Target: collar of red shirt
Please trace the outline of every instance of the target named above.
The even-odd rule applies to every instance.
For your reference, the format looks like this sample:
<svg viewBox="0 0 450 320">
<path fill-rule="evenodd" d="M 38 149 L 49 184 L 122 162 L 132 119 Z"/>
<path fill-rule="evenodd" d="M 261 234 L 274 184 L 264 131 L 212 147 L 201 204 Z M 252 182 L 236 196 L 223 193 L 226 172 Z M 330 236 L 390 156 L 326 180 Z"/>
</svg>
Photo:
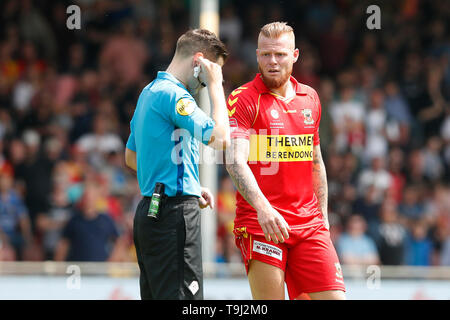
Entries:
<svg viewBox="0 0 450 320">
<path fill-rule="evenodd" d="M 265 85 L 263 81 L 260 73 L 258 73 L 255 77 L 253 81 L 255 86 L 259 93 L 269 93 L 271 92 L 269 88 Z M 290 81 L 291 81 L 295 91 L 296 91 L 296 95 L 307 95 L 307 93 L 305 89 L 304 91 L 304 86 L 300 83 L 292 76 L 290 76 Z"/>
</svg>

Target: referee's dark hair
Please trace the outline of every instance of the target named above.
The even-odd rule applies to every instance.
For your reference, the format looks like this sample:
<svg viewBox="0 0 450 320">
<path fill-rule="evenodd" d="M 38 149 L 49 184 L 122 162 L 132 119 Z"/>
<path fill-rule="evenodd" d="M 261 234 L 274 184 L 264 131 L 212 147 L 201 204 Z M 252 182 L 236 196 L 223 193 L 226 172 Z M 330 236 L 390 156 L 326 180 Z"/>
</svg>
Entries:
<svg viewBox="0 0 450 320">
<path fill-rule="evenodd" d="M 221 56 L 225 62 L 229 54 L 228 53 L 224 44 L 214 33 L 208 30 L 204 29 L 194 29 L 186 32 L 178 39 L 176 47 L 175 55 L 180 55 L 184 57 L 191 56 L 198 52 L 203 53 L 206 58 L 216 62 Z"/>
</svg>

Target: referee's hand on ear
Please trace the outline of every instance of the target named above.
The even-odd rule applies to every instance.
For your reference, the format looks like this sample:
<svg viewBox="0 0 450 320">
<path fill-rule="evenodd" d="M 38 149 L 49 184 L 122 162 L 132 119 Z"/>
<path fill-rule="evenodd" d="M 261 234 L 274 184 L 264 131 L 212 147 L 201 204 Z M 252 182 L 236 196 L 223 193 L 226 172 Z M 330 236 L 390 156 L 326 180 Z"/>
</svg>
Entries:
<svg viewBox="0 0 450 320">
<path fill-rule="evenodd" d="M 209 86 L 213 84 L 216 84 L 222 86 L 223 80 L 223 78 L 222 69 L 220 65 L 200 56 L 198 59 L 202 71 L 204 72 L 206 85 Z"/>
</svg>

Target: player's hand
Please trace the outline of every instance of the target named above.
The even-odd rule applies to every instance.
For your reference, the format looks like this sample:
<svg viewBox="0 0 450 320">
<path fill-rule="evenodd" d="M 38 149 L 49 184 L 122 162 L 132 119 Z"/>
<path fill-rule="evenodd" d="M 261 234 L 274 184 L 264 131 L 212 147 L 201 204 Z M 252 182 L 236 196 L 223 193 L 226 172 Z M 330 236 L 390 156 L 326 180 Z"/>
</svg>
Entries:
<svg viewBox="0 0 450 320">
<path fill-rule="evenodd" d="M 258 211 L 257 215 L 259 223 L 264 233 L 265 237 L 267 241 L 272 241 L 276 244 L 279 242 L 283 243 L 285 240 L 289 239 L 289 231 L 291 230 L 289 226 L 285 220 L 278 211 L 271 207 L 266 210 Z"/>
<path fill-rule="evenodd" d="M 197 59 L 200 64 L 201 71 L 198 78 L 202 81 L 208 86 L 214 83 L 222 85 L 223 78 L 222 69 L 220 65 L 209 60 L 201 56 L 200 55 Z M 202 79 L 200 79 L 201 76 Z"/>
<path fill-rule="evenodd" d="M 206 208 L 208 206 L 212 209 L 214 209 L 214 197 L 210 190 L 207 188 L 202 187 L 201 192 L 201 197 L 198 199 L 199 203 L 199 207 L 202 209 Z"/>
</svg>

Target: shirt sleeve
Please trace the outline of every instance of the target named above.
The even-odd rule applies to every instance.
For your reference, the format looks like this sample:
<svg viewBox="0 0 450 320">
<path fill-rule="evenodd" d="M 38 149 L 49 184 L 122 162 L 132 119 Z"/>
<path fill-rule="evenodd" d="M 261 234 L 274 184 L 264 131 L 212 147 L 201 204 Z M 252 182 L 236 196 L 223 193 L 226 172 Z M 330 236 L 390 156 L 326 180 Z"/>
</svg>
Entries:
<svg viewBox="0 0 450 320">
<path fill-rule="evenodd" d="M 192 136 L 206 145 L 209 143 L 213 129 L 215 125 L 215 121 L 208 116 L 205 112 L 200 109 L 194 99 L 189 95 L 183 95 L 175 100 L 169 112 L 170 117 L 176 127 L 187 130 Z"/>
<path fill-rule="evenodd" d="M 134 132 L 134 114 L 133 117 L 131 121 L 130 122 L 130 134 L 126 144 L 126 148 L 127 148 L 135 152 L 136 152 L 136 148 Z"/>
<path fill-rule="evenodd" d="M 315 146 L 320 144 L 319 128 L 320 124 L 321 116 L 321 105 L 319 97 L 316 91 L 315 94 L 315 98 L 318 110 L 318 116 L 317 120 L 315 124 L 314 138 L 313 143 Z"/>
<path fill-rule="evenodd" d="M 230 135 L 232 139 L 241 138 L 250 139 L 250 131 L 256 118 L 258 110 L 257 109 L 257 105 L 248 102 L 245 96 L 239 94 L 234 96 L 232 92 L 227 100 L 227 104 L 231 134 Z"/>
</svg>

